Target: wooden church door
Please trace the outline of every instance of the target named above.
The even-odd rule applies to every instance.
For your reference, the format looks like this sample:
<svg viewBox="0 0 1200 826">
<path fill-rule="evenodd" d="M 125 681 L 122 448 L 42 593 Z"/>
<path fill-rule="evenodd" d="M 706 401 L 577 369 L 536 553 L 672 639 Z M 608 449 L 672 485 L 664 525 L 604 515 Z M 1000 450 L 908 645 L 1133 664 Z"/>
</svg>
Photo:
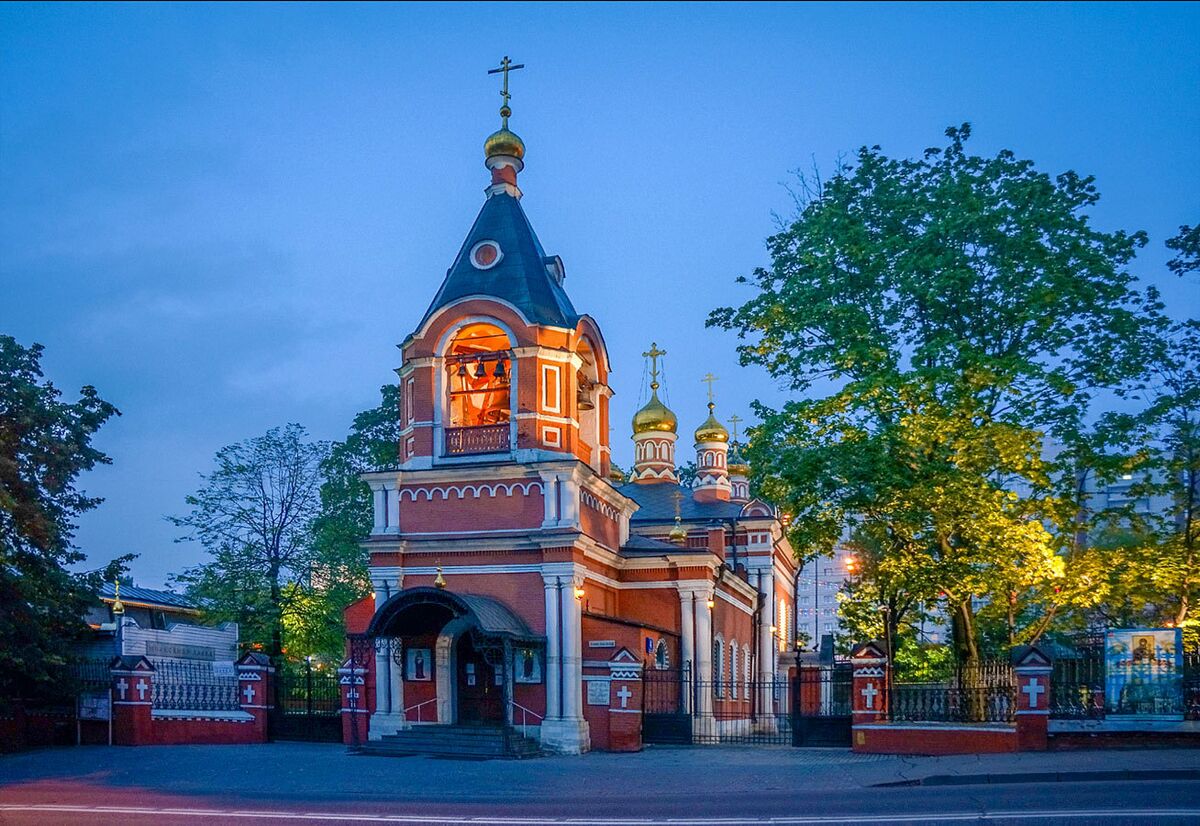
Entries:
<svg viewBox="0 0 1200 826">
<path fill-rule="evenodd" d="M 504 686 L 497 684 L 498 672 L 489 665 L 473 645 L 469 634 L 464 634 L 457 643 L 457 672 L 458 722 L 464 724 L 498 725 L 504 722 L 504 710 L 503 706 Z"/>
</svg>

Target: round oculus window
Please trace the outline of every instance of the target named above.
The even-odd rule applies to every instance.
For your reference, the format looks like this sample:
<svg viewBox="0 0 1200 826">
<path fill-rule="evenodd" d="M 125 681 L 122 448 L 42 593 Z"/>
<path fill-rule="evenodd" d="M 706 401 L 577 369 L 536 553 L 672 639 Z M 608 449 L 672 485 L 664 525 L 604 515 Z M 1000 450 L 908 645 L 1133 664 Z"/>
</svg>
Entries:
<svg viewBox="0 0 1200 826">
<path fill-rule="evenodd" d="M 489 269 L 497 264 L 503 256 L 501 249 L 495 241 L 485 240 L 476 244 L 470 251 L 470 260 L 474 267 L 483 270 Z"/>
</svg>

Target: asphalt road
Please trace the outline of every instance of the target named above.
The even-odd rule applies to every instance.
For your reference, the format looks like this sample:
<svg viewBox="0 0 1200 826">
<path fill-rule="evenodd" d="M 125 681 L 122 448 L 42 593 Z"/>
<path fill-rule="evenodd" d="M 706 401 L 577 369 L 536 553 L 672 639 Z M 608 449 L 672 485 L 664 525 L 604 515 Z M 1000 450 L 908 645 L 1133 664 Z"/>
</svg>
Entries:
<svg viewBox="0 0 1200 826">
<path fill-rule="evenodd" d="M 487 823 L 499 826 L 566 822 L 610 825 L 632 823 L 997 823 L 1200 824 L 1200 780 L 1153 780 L 1155 770 L 1200 770 L 1200 751 L 1097 753 L 948 758 L 861 757 L 838 750 L 760 749 L 675 749 L 632 755 L 593 755 L 514 762 L 349 756 L 338 746 L 277 744 L 266 746 L 60 749 L 0 757 L 0 824 L 128 824 L 309 823 Z M 1139 780 L 1087 780 L 1097 771 L 1132 770 Z M 880 786 L 950 775 L 958 785 Z"/>
</svg>

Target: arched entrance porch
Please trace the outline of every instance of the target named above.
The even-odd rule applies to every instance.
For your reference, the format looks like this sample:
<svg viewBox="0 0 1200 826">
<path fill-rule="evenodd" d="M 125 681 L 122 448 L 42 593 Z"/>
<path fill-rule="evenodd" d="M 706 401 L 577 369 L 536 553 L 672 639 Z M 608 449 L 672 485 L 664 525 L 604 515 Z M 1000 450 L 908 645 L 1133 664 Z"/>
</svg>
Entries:
<svg viewBox="0 0 1200 826">
<path fill-rule="evenodd" d="M 513 724 L 513 693 L 515 657 L 527 660 L 532 650 L 540 660 L 544 651 L 545 639 L 532 633 L 521 619 L 502 602 L 482 595 L 459 594 L 436 588 L 423 587 L 401 590 L 379 606 L 364 636 L 375 653 L 376 699 L 370 730 L 372 738 L 417 724 L 446 724 L 492 726 Z"/>
</svg>

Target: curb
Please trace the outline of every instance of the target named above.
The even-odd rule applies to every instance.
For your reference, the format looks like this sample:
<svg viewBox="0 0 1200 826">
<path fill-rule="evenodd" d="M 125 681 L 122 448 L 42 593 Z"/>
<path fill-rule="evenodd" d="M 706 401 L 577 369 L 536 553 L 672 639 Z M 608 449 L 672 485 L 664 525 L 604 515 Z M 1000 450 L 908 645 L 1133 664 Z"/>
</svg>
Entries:
<svg viewBox="0 0 1200 826">
<path fill-rule="evenodd" d="M 1174 780 L 1179 781 L 1200 781 L 1200 770 L 1117 770 L 1113 771 L 1022 773 L 962 775 L 934 775 L 917 779 L 885 782 L 871 785 L 879 788 L 925 786 L 946 786 L 1043 783 Z"/>
</svg>

